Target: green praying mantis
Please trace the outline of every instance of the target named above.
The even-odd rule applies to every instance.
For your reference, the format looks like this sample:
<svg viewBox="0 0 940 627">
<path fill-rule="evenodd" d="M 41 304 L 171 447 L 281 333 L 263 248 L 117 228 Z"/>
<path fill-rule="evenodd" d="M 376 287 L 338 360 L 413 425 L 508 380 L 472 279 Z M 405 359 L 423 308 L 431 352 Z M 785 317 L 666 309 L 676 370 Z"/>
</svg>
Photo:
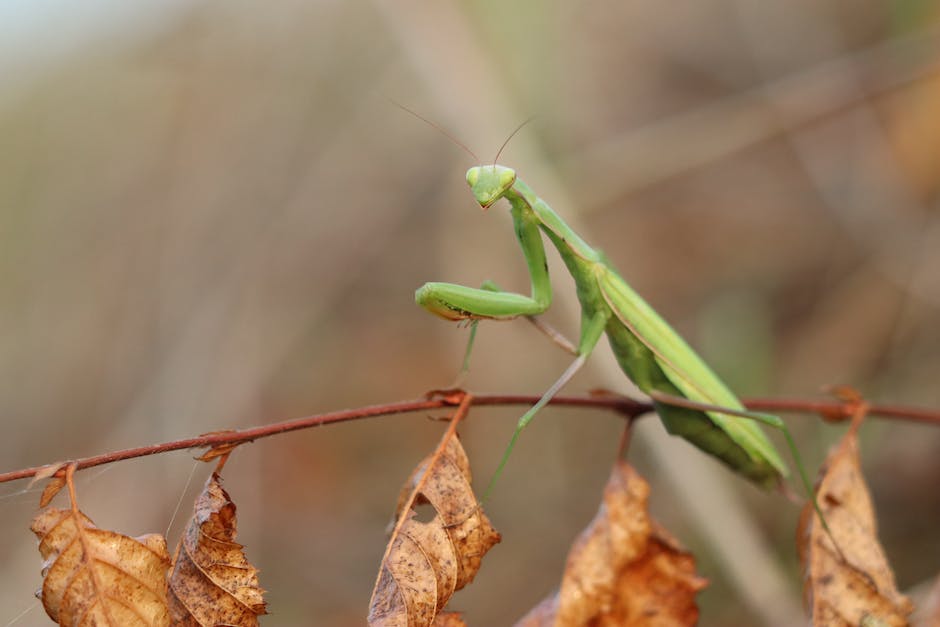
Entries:
<svg viewBox="0 0 940 627">
<path fill-rule="evenodd" d="M 471 167 L 465 177 L 476 200 L 484 211 L 503 198 L 508 201 L 515 231 L 528 267 L 531 284 L 531 296 L 504 291 L 488 281 L 480 288 L 437 282 L 426 283 L 416 291 L 416 302 L 430 312 L 452 321 L 504 320 L 541 315 L 551 305 L 552 293 L 542 233 L 555 246 L 574 280 L 581 309 L 581 326 L 574 361 L 518 422 L 501 461 L 485 494 L 489 493 L 503 469 L 522 430 L 584 364 L 604 333 L 624 374 L 653 399 L 654 406 L 668 432 L 684 438 L 762 488 L 781 486 L 788 474 L 787 467 L 758 423 L 763 423 L 783 431 L 805 488 L 813 494 L 789 430 L 778 416 L 747 411 L 735 395 L 668 323 L 625 282 L 600 251 L 591 247 L 509 167 L 494 164 Z"/>
</svg>

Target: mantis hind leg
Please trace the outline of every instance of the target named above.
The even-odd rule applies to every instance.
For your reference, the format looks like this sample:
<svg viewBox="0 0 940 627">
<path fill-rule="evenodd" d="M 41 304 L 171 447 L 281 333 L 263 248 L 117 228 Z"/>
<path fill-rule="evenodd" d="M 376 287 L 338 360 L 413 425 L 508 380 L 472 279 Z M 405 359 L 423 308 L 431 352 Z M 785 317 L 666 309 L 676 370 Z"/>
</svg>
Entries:
<svg viewBox="0 0 940 627">
<path fill-rule="evenodd" d="M 522 431 L 536 415 L 580 369 L 586 361 L 588 355 L 581 354 L 575 359 L 564 372 L 541 397 L 519 420 L 509 443 L 495 472 L 481 498 L 481 502 L 488 499 L 508 460 Z"/>
<path fill-rule="evenodd" d="M 830 528 L 822 511 L 802 459 L 792 435 L 784 422 L 776 415 L 759 412 L 726 408 L 694 402 L 682 397 L 668 395 L 652 390 L 648 395 L 658 404 L 663 404 L 679 408 L 692 409 L 700 411 L 710 411 L 757 421 L 782 432 L 795 465 L 802 485 L 808 498 L 811 502 L 824 530 L 839 553 L 844 558 L 841 549 Z M 781 488 L 785 487 L 781 478 Z"/>
<path fill-rule="evenodd" d="M 520 434 L 536 415 L 571 379 L 583 366 L 593 350 L 604 330 L 609 316 L 604 310 L 596 314 L 591 318 L 585 318 L 582 323 L 581 337 L 578 350 L 578 356 L 540 398 L 518 421 L 510 441 L 495 472 L 483 494 L 481 501 L 487 500 L 509 459 Z"/>
</svg>

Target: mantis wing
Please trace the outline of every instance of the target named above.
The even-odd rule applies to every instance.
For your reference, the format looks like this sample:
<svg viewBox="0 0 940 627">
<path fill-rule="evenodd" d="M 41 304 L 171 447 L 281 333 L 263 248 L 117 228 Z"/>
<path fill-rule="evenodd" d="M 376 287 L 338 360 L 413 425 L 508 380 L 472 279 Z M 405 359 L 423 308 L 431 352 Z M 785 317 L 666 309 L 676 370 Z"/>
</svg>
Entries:
<svg viewBox="0 0 940 627">
<path fill-rule="evenodd" d="M 745 409 L 738 399 L 693 350 L 650 306 L 608 266 L 603 272 L 598 273 L 598 283 L 605 300 L 615 316 L 637 339 L 651 351 L 657 364 L 667 378 L 687 399 L 701 403 L 741 410 Z M 707 417 L 754 460 L 764 460 L 785 477 L 788 473 L 786 466 L 756 421 L 708 410 Z"/>
</svg>

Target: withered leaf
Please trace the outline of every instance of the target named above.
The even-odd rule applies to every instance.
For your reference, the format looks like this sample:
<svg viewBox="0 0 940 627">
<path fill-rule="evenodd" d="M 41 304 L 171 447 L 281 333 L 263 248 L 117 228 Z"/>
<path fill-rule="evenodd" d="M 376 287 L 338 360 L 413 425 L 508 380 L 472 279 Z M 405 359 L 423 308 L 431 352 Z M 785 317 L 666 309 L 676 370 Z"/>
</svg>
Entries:
<svg viewBox="0 0 940 627">
<path fill-rule="evenodd" d="M 470 583 L 479 569 L 483 555 L 501 539 L 479 506 L 472 491 L 469 461 L 459 441 L 448 433 L 442 450 L 424 459 L 413 472 L 403 487 L 396 509 L 396 527 L 387 549 L 370 603 L 369 625 L 413 627 L 464 624 L 458 615 L 440 613 L 455 591 Z M 430 504 L 437 514 L 429 523 L 416 520 L 414 505 Z"/>
<path fill-rule="evenodd" d="M 222 442 L 212 445 L 201 455 L 195 458 L 198 461 L 208 462 L 221 457 L 226 457 L 232 453 L 236 448 L 246 443 L 240 440 L 235 442 Z M 225 435 L 235 435 L 237 431 L 229 429 L 224 430 L 220 430 L 199 434 L 202 436 Z M 221 472 L 217 467 L 216 472 Z"/>
<path fill-rule="evenodd" d="M 64 474 L 56 477 L 55 474 L 68 464 L 68 462 L 57 462 L 44 467 L 35 473 L 27 485 L 27 489 L 31 488 L 34 484 L 45 479 L 50 479 L 43 490 L 40 498 L 39 507 L 44 509 L 67 483 Z"/>
<path fill-rule="evenodd" d="M 816 491 L 817 501 L 838 544 L 837 550 L 809 502 L 803 509 L 798 532 L 798 541 L 804 572 L 804 595 L 814 626 L 853 626 L 861 624 L 895 626 L 907 625 L 912 608 L 911 601 L 897 590 L 893 573 L 877 537 L 877 524 L 871 499 L 861 471 L 858 449 L 857 432 L 861 420 L 855 420 L 841 441 L 831 450 L 821 471 Z"/>
<path fill-rule="evenodd" d="M 66 481 L 65 477 L 59 476 L 53 476 L 47 483 L 42 492 L 39 503 L 39 508 L 44 508 L 48 506 L 54 498 L 61 490 L 66 485 Z"/>
<path fill-rule="evenodd" d="M 466 623 L 464 622 L 460 613 L 458 612 L 452 612 L 446 611 L 438 614 L 432 624 L 432 627 L 466 627 Z"/>
<path fill-rule="evenodd" d="M 85 515 L 76 510 L 48 508 L 39 513 L 32 521 L 31 528 L 39 540 L 39 550 L 44 560 L 43 568 L 44 580 L 40 594 L 46 613 L 60 625 L 93 625 L 121 627 L 170 625 L 165 593 L 165 575 L 170 563 L 165 540 L 162 536 L 154 534 L 133 538 L 114 532 L 97 528 Z"/>
<path fill-rule="evenodd" d="M 258 625 L 258 616 L 267 613 L 258 579 L 258 571 L 246 558 L 242 545 L 236 543 L 236 507 L 225 490 L 221 486 L 221 477 L 213 472 L 195 503 L 195 511 L 177 547 L 169 583 L 170 607 L 174 625 L 211 626 L 217 625 L 248 626 Z"/>
<path fill-rule="evenodd" d="M 517 623 L 517 627 L 632 626 L 639 625 L 665 627 L 695 625 L 699 616 L 694 596 L 708 584 L 695 574 L 695 562 L 693 556 L 681 548 L 676 541 L 649 516 L 647 507 L 650 485 L 625 462 L 617 462 L 604 490 L 603 501 L 596 516 L 575 542 L 569 554 L 560 589 L 554 596 L 547 598 Z"/>
</svg>

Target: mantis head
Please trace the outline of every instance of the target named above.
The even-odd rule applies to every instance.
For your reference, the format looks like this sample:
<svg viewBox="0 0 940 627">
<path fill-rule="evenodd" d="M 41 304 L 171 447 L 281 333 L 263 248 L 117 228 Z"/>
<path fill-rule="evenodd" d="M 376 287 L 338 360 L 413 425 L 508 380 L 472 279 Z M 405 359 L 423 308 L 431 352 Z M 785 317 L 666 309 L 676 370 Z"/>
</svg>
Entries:
<svg viewBox="0 0 940 627">
<path fill-rule="evenodd" d="M 512 186 L 516 179 L 515 171 L 507 167 L 495 165 L 476 166 L 468 170 L 466 178 L 477 201 L 483 209 L 487 209 L 504 195 Z"/>
</svg>

